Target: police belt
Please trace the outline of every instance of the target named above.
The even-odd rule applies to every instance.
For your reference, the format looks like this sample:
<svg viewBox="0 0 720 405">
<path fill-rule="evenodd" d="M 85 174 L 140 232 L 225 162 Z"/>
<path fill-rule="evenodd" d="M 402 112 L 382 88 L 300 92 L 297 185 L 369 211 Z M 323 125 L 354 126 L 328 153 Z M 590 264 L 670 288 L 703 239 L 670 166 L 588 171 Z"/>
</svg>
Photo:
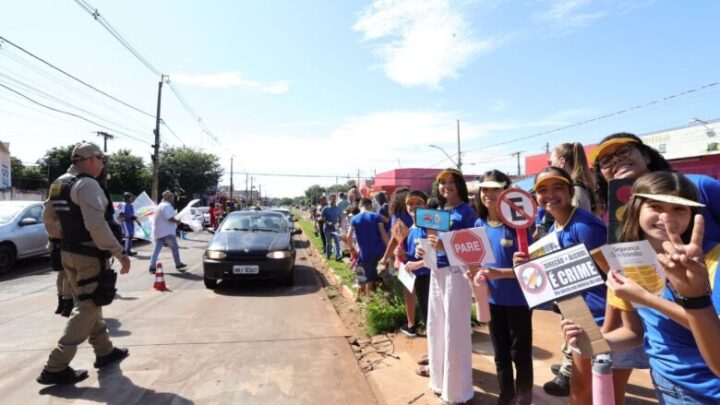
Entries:
<svg viewBox="0 0 720 405">
<path fill-rule="evenodd" d="M 109 251 L 100 249 L 96 247 L 92 246 L 84 245 L 80 243 L 70 242 L 63 240 L 61 243 L 61 250 L 67 252 L 74 253 L 86 256 L 96 257 L 101 260 L 109 259 L 112 255 Z"/>
<path fill-rule="evenodd" d="M 63 240 L 61 243 L 61 250 L 86 256 L 95 257 L 99 260 L 100 271 L 96 276 L 76 281 L 79 288 L 92 283 L 98 283 L 98 285 L 92 293 L 82 294 L 78 295 L 78 300 L 83 300 L 92 299 L 95 304 L 99 306 L 111 304 L 116 292 L 115 285 L 117 274 L 107 267 L 107 260 L 112 256 L 109 251 L 100 249 L 96 247 L 84 245 L 79 243 L 69 243 Z"/>
</svg>

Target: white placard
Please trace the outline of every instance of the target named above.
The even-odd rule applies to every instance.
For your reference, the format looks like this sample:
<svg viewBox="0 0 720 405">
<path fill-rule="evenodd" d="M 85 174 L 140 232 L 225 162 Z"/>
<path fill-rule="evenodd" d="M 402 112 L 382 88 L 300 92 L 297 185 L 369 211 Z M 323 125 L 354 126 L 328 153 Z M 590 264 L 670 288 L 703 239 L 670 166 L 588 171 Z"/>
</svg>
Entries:
<svg viewBox="0 0 720 405">
<path fill-rule="evenodd" d="M 193 231 L 197 232 L 202 230 L 202 225 L 200 221 L 194 219 L 191 212 L 191 208 L 201 200 L 198 199 L 193 199 L 176 215 L 176 219 L 181 222 L 188 225 Z"/>
<path fill-rule="evenodd" d="M 431 247 L 427 238 L 421 238 L 417 240 L 420 246 L 424 253 L 423 257 L 423 261 L 426 267 L 430 268 L 432 270 L 437 270 L 437 254 L 435 250 Z"/>
<path fill-rule="evenodd" d="M 407 270 L 405 263 L 400 263 L 398 274 L 398 278 L 402 283 L 408 291 L 413 292 L 414 290 L 414 284 L 417 276 L 412 272 Z"/>
</svg>

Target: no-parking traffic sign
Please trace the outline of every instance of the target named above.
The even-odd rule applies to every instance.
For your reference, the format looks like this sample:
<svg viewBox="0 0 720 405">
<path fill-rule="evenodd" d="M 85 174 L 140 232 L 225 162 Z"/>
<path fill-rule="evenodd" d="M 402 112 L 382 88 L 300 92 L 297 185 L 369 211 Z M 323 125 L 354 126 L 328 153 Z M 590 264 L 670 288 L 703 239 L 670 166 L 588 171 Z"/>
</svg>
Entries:
<svg viewBox="0 0 720 405">
<path fill-rule="evenodd" d="M 497 203 L 498 207 L 498 212 L 501 219 L 507 226 L 517 229 L 524 229 L 529 227 L 534 223 L 537 212 L 537 206 L 533 197 L 527 192 L 518 188 L 509 188 L 498 195 Z"/>
</svg>

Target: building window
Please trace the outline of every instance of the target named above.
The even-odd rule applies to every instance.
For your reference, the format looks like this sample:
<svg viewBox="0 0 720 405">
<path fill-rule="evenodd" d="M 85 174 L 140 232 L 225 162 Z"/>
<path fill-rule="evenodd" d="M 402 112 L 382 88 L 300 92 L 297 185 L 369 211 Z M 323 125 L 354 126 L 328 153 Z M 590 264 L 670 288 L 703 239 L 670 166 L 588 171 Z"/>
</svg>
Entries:
<svg viewBox="0 0 720 405">
<path fill-rule="evenodd" d="M 707 144 L 707 152 L 711 152 L 718 151 L 718 143 L 716 142 L 712 142 Z"/>
<path fill-rule="evenodd" d="M 666 144 L 664 143 L 658 145 L 658 151 L 663 154 L 666 153 Z"/>
</svg>

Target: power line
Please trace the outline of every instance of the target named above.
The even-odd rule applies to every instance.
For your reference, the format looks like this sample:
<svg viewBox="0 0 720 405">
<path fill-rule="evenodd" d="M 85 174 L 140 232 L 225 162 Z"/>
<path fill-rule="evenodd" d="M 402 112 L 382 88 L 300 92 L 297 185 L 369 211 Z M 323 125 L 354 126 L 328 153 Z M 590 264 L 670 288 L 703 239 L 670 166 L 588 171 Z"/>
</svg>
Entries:
<svg viewBox="0 0 720 405">
<path fill-rule="evenodd" d="M 4 37 L 0 35 L 0 49 L 3 42 L 7 43 L 26 54 L 50 67 L 68 77 L 101 94 L 125 106 L 149 117 L 154 118 L 154 115 L 144 111 L 105 92 L 95 87 L 73 75 L 47 61 L 44 59 L 34 54 Z"/>
<path fill-rule="evenodd" d="M 82 116 L 68 111 L 58 109 L 44 104 L 39 102 L 12 88 L 0 83 L 0 87 L 2 87 L 13 93 L 14 93 L 27 100 L 33 103 L 56 112 L 74 117 L 80 119 L 98 126 L 112 131 L 122 135 L 126 137 L 142 143 L 149 144 L 148 142 L 141 139 L 115 129 L 104 125 Z"/>
<path fill-rule="evenodd" d="M 177 140 L 184 146 L 185 146 L 185 144 L 179 136 L 169 127 L 165 121 L 161 119 L 161 124 L 173 135 L 174 135 Z"/>
</svg>

